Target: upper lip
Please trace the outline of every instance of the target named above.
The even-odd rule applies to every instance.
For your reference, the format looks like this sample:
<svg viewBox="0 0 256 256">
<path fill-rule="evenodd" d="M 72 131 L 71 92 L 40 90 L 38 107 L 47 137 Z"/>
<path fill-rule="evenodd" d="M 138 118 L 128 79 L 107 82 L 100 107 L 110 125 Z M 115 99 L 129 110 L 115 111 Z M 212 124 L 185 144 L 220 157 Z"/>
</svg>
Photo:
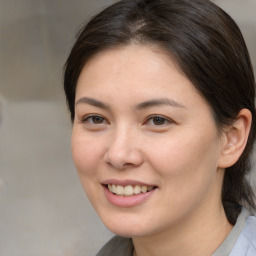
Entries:
<svg viewBox="0 0 256 256">
<path fill-rule="evenodd" d="M 131 185 L 148 186 L 152 186 L 156 187 L 156 185 L 155 184 L 151 184 L 135 180 L 127 179 L 122 180 L 114 179 L 109 179 L 105 180 L 101 183 L 104 185 L 112 184 L 117 185 L 124 186 Z"/>
</svg>

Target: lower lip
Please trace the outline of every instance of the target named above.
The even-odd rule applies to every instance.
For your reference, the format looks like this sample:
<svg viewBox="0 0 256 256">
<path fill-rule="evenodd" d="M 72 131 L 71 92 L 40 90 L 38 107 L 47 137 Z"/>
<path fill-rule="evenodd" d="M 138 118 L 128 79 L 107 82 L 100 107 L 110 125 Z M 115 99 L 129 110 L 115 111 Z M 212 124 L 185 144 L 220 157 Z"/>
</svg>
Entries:
<svg viewBox="0 0 256 256">
<path fill-rule="evenodd" d="M 138 206 L 144 203 L 145 202 L 152 196 L 156 189 L 154 189 L 148 192 L 130 196 L 119 196 L 110 192 L 106 186 L 103 186 L 105 195 L 109 202 L 116 206 L 121 207 L 133 207 Z"/>
</svg>

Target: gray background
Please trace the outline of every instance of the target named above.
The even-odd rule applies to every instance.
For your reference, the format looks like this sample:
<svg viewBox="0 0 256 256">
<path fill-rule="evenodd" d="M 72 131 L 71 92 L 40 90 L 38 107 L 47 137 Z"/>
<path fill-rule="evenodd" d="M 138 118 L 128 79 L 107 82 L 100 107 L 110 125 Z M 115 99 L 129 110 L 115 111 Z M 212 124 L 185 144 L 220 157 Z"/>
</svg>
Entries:
<svg viewBox="0 0 256 256">
<path fill-rule="evenodd" d="M 0 108 L 1 112 L 0 137 L 0 256 L 92 256 L 112 234 L 105 229 L 94 212 L 82 190 L 71 159 L 70 144 L 71 125 L 69 119 L 62 90 L 62 67 L 75 39 L 75 34 L 88 17 L 113 1 L 101 0 L 0 0 Z M 216 2 L 226 10 L 238 23 L 244 35 L 256 70 L 256 0 L 221 0 Z M 255 176 L 251 180 L 255 182 Z"/>
</svg>

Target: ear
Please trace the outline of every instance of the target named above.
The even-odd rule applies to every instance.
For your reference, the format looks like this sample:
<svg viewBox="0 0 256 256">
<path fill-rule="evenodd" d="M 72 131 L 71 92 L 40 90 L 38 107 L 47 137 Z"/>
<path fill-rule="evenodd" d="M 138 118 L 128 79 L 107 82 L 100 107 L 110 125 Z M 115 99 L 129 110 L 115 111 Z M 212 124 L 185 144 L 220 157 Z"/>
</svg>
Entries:
<svg viewBox="0 0 256 256">
<path fill-rule="evenodd" d="M 247 109 L 242 109 L 233 123 L 228 127 L 227 128 L 223 135 L 223 139 L 222 150 L 221 155 L 219 159 L 219 168 L 226 168 L 230 167 L 236 163 L 242 154 L 247 143 L 248 138 L 250 130 L 252 118 L 251 112 Z"/>
</svg>

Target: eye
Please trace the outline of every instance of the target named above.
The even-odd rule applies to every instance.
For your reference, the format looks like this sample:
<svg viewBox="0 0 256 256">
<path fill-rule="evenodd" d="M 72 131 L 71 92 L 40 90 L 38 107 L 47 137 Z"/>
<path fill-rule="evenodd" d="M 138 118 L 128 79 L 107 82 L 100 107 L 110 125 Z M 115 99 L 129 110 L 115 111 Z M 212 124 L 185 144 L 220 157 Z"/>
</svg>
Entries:
<svg viewBox="0 0 256 256">
<path fill-rule="evenodd" d="M 172 123 L 173 121 L 168 118 L 158 115 L 153 115 L 155 116 L 151 116 L 146 120 L 145 124 L 147 124 L 155 126 L 162 126 L 167 125 Z"/>
<path fill-rule="evenodd" d="M 106 124 L 107 122 L 105 118 L 99 115 L 87 115 L 89 116 L 85 116 L 82 121 L 83 123 L 92 124 L 90 125 L 95 125 Z"/>
</svg>

